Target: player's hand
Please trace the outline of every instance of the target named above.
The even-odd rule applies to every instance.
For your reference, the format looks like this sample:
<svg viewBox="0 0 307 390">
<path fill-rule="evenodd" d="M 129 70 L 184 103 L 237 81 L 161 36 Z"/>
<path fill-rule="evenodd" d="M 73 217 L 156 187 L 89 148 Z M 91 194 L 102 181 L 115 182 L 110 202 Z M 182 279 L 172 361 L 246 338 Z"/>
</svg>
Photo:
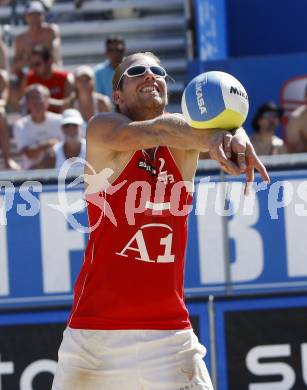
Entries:
<svg viewBox="0 0 307 390">
<path fill-rule="evenodd" d="M 227 135 L 224 147 L 225 153 L 228 158 L 231 158 L 239 169 L 241 173 L 245 173 L 246 179 L 245 194 L 248 194 L 249 190 L 251 186 L 254 181 L 254 168 L 258 171 L 265 182 L 269 183 L 270 179 L 267 171 L 265 167 L 258 157 L 250 140 L 248 136 L 243 128 L 239 128 L 233 135 L 231 138 Z"/>
<path fill-rule="evenodd" d="M 235 176 L 240 175 L 240 169 L 238 165 L 234 162 L 231 159 L 232 141 L 234 137 L 231 133 L 227 131 L 223 131 L 219 130 L 220 131 L 211 131 L 208 138 L 208 146 L 210 157 L 218 162 L 223 170 L 228 173 Z"/>
</svg>

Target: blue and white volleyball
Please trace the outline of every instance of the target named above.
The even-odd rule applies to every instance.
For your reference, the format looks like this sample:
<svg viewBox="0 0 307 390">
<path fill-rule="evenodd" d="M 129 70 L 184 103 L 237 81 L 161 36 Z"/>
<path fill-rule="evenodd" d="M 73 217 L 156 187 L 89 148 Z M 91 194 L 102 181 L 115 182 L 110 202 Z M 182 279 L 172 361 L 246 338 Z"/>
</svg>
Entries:
<svg viewBox="0 0 307 390">
<path fill-rule="evenodd" d="M 199 75 L 189 82 L 183 93 L 181 105 L 183 114 L 185 119 L 190 126 L 195 128 L 202 129 L 218 128 L 230 130 L 240 127 L 245 121 L 248 114 L 249 107 L 248 96 L 245 89 L 237 79 L 228 73 L 217 71 L 210 71 Z"/>
</svg>

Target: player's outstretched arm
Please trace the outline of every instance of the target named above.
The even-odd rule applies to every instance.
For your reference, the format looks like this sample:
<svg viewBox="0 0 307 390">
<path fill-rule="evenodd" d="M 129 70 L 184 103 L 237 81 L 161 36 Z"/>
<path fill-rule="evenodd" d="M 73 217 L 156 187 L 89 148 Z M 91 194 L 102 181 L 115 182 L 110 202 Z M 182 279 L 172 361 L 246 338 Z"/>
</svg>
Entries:
<svg viewBox="0 0 307 390">
<path fill-rule="evenodd" d="M 179 149 L 198 149 L 208 151 L 208 144 L 209 132 L 191 128 L 179 114 L 165 114 L 149 120 L 139 121 L 132 121 L 124 115 L 117 113 L 102 113 L 95 116 L 90 122 L 88 127 L 88 131 L 97 138 L 97 142 L 104 144 L 104 147 L 119 151 L 126 151 L 154 147 L 158 145 L 164 146 L 168 146 Z"/>
<path fill-rule="evenodd" d="M 232 134 L 226 131 L 218 130 L 201 130 L 190 127 L 186 122 L 181 114 L 165 114 L 150 120 L 140 121 L 132 121 L 124 115 L 116 113 L 102 113 L 97 115 L 90 121 L 87 131 L 87 140 L 96 146 L 113 151 L 122 152 L 154 147 L 158 145 L 171 147 L 175 149 L 203 151 L 210 151 L 213 159 L 219 162 L 222 168 L 230 174 L 236 175 L 240 175 L 240 170 L 236 164 L 225 154 L 224 147 L 228 141 L 226 140 L 232 138 Z"/>
</svg>

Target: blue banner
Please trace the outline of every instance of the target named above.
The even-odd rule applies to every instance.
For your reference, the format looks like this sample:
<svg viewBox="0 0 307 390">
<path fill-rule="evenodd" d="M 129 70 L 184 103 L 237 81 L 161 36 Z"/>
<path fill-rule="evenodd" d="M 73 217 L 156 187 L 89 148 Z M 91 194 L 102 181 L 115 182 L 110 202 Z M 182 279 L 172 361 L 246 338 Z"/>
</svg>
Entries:
<svg viewBox="0 0 307 390">
<path fill-rule="evenodd" d="M 261 183 L 256 183 L 249 197 L 243 197 L 243 184 L 239 180 L 229 182 L 227 189 L 224 184 L 219 182 L 218 177 L 197 177 L 195 189 L 193 209 L 189 218 L 189 236 L 185 276 L 185 287 L 187 296 L 206 296 L 210 294 L 233 294 L 301 290 L 307 290 L 307 252 L 305 242 L 307 235 L 307 191 L 306 172 L 302 171 L 273 173 L 270 187 L 265 189 Z M 41 185 L 36 182 L 27 182 L 17 187 L 3 186 L 0 195 L 0 306 L 4 307 L 71 303 L 74 282 L 80 269 L 87 240 L 87 214 L 81 184 L 64 192 L 55 185 Z M 226 205 L 224 197 L 224 191 L 227 192 Z M 225 236 L 225 223 L 227 228 L 227 236 Z"/>
<path fill-rule="evenodd" d="M 249 196 L 243 196 L 244 184 L 238 181 L 229 182 L 227 187 L 222 183 L 216 182 L 218 177 L 212 177 L 210 181 L 206 178 L 198 178 L 194 200 L 198 205 L 194 203 L 195 210 L 190 214 L 189 235 L 185 284 L 186 292 L 193 295 L 206 294 L 221 294 L 252 293 L 297 290 L 307 290 L 307 253 L 305 242 L 307 235 L 307 183 L 305 170 L 295 172 L 278 172 L 271 175 L 272 183 L 267 189 L 264 183 L 256 182 Z M 228 237 L 223 237 L 223 226 L 227 222 Z M 229 252 L 228 261 L 225 265 L 225 248 Z M 223 190 L 228 191 L 225 204 Z"/>
<path fill-rule="evenodd" d="M 196 32 L 196 41 L 198 54 L 198 58 L 203 61 L 212 60 L 218 60 L 225 59 L 227 55 L 226 16 L 225 9 L 225 0 L 194 0 L 195 20 L 196 24 L 195 28 Z"/>
</svg>

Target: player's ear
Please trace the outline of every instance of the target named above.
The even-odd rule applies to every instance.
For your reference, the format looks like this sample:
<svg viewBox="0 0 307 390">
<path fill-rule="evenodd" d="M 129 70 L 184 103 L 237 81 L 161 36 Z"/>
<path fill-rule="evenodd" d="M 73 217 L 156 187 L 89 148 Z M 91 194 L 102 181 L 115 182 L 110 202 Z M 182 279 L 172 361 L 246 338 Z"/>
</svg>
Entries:
<svg viewBox="0 0 307 390">
<path fill-rule="evenodd" d="M 116 105 L 118 105 L 121 97 L 120 95 L 120 91 L 118 90 L 117 90 L 113 92 L 112 97 L 113 103 Z"/>
</svg>

